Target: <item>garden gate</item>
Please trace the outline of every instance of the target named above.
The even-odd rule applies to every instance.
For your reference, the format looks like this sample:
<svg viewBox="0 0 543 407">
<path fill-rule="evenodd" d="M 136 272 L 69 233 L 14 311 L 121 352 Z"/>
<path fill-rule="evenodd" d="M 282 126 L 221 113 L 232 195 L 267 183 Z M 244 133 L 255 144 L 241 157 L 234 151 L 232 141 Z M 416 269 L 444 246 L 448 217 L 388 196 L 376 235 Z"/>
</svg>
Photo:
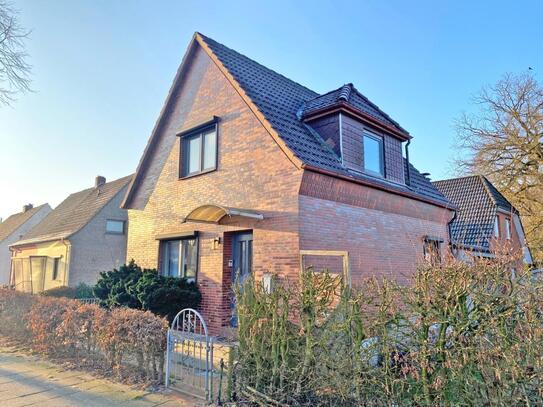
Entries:
<svg viewBox="0 0 543 407">
<path fill-rule="evenodd" d="M 213 366 L 213 347 L 212 338 L 209 337 L 207 327 L 203 318 L 196 310 L 188 308 L 179 312 L 174 319 L 167 334 L 166 376 L 165 381 L 167 387 L 207 400 L 212 400 Z"/>
</svg>

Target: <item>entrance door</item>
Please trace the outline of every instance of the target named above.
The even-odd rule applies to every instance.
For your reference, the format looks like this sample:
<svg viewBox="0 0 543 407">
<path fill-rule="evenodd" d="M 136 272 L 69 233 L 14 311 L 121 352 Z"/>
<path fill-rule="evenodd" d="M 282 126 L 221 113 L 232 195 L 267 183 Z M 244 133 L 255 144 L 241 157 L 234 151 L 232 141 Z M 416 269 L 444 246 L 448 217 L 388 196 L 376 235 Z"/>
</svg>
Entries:
<svg viewBox="0 0 543 407">
<path fill-rule="evenodd" d="M 32 293 L 40 293 L 44 291 L 45 274 L 46 264 L 47 257 L 41 256 L 30 256 L 30 275 L 31 279 Z"/>
<path fill-rule="evenodd" d="M 234 235 L 232 241 L 233 247 L 232 282 L 234 284 L 243 284 L 252 272 L 253 242 L 253 238 L 252 231 L 248 233 L 242 233 Z M 232 326 L 237 326 L 237 314 L 235 297 L 233 298 L 232 305 Z"/>
</svg>

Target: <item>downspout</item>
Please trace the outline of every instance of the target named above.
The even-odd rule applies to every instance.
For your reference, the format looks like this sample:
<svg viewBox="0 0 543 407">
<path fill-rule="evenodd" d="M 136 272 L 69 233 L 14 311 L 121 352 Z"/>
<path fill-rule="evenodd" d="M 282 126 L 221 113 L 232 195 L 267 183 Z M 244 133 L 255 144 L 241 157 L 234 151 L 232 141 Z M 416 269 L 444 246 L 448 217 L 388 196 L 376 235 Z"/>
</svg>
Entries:
<svg viewBox="0 0 543 407">
<path fill-rule="evenodd" d="M 406 160 L 407 164 L 406 183 L 408 185 L 410 185 L 410 181 L 411 179 L 410 174 L 410 170 L 409 151 L 409 146 L 411 142 L 411 139 L 409 139 L 406 144 L 405 147 Z"/>
</svg>

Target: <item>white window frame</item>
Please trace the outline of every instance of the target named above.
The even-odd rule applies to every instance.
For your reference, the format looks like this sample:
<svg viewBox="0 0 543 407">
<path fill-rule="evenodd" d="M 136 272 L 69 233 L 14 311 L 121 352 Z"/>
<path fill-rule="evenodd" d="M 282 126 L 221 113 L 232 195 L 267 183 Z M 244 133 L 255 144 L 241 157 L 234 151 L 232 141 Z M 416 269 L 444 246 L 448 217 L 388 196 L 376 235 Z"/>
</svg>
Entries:
<svg viewBox="0 0 543 407">
<path fill-rule="evenodd" d="M 509 218 L 505 218 L 505 229 L 506 239 L 511 240 L 512 236 L 511 231 L 511 219 Z"/>
<path fill-rule="evenodd" d="M 374 133 L 367 130 L 364 130 L 362 138 L 363 148 L 363 164 L 364 172 L 374 176 L 377 176 L 383 178 L 385 177 L 385 168 L 384 145 L 384 140 L 383 136 Z M 376 172 L 370 169 L 366 168 L 366 162 L 365 157 L 366 153 L 365 142 L 366 137 L 374 140 L 379 143 L 379 161 L 380 171 Z"/>
<path fill-rule="evenodd" d="M 494 222 L 494 237 L 498 238 L 500 237 L 500 233 L 499 216 L 497 215 L 495 215 Z"/>
</svg>

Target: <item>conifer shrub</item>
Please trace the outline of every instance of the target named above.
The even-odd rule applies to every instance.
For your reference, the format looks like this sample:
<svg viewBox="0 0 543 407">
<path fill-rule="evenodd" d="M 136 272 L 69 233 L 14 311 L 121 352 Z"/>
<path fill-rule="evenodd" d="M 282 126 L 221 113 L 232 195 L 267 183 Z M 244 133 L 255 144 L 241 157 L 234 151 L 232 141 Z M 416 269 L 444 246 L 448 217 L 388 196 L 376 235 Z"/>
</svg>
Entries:
<svg viewBox="0 0 543 407">
<path fill-rule="evenodd" d="M 154 269 L 142 269 L 133 260 L 128 264 L 122 266 L 118 269 L 100 273 L 100 278 L 94 287 L 93 294 L 100 299 L 100 304 L 109 308 L 120 306 L 150 311 L 171 321 L 178 312 L 185 308 L 198 308 L 201 300 L 201 294 L 196 283 L 188 281 L 184 278 L 166 277 L 161 275 Z"/>
</svg>

